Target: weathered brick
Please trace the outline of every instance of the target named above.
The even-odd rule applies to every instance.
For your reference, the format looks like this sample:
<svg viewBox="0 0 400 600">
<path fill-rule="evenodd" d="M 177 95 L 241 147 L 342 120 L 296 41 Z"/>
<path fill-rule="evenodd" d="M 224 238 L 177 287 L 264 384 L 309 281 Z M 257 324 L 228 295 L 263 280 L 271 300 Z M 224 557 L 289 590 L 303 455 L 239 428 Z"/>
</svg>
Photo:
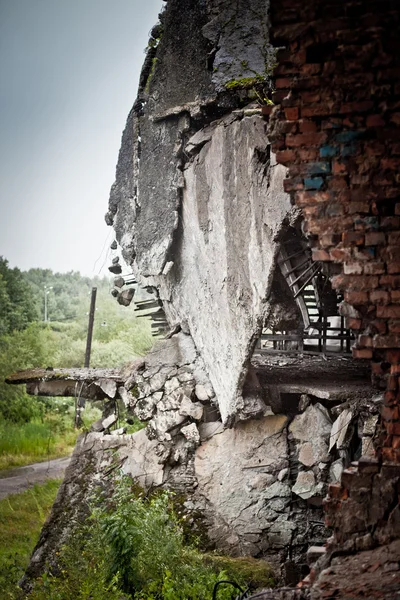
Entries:
<svg viewBox="0 0 400 600">
<path fill-rule="evenodd" d="M 281 164 L 285 164 L 290 162 L 294 162 L 296 159 L 296 155 L 295 151 L 287 149 L 286 150 L 278 151 L 276 154 L 276 158 L 277 162 Z"/>
<path fill-rule="evenodd" d="M 377 317 L 380 318 L 400 318 L 400 304 L 396 305 L 392 304 L 393 305 L 381 306 L 377 306 Z"/>
<path fill-rule="evenodd" d="M 344 263 L 343 268 L 344 274 L 346 275 L 350 275 L 354 274 L 357 275 L 361 275 L 363 272 L 363 267 L 362 263 L 356 262 L 352 263 Z"/>
<path fill-rule="evenodd" d="M 385 422 L 385 428 L 388 433 L 392 435 L 400 435 L 400 422 Z"/>
<path fill-rule="evenodd" d="M 374 290 L 369 293 L 369 299 L 372 304 L 389 304 L 390 300 L 390 295 L 388 291 L 382 290 Z"/>
<path fill-rule="evenodd" d="M 388 324 L 389 333 L 392 334 L 400 334 L 400 319 L 396 320 L 390 320 Z"/>
<path fill-rule="evenodd" d="M 350 259 L 351 255 L 351 250 L 348 248 L 333 248 L 330 250 L 330 254 L 331 260 L 332 260 L 336 262 L 343 262 Z"/>
<path fill-rule="evenodd" d="M 383 319 L 371 319 L 373 320 L 369 320 L 369 327 L 373 333 L 377 333 L 384 334 L 387 332 L 387 321 Z"/>
<path fill-rule="evenodd" d="M 368 301 L 368 293 L 366 292 L 360 292 L 350 291 L 346 290 L 344 295 L 345 299 L 349 304 L 354 305 L 364 305 L 369 302 Z"/>
<path fill-rule="evenodd" d="M 353 358 L 358 359 L 371 359 L 373 355 L 373 353 L 371 349 L 359 349 L 352 347 L 352 352 Z"/>
<path fill-rule="evenodd" d="M 325 133 L 321 132 L 309 132 L 295 135 L 291 134 L 287 134 L 285 139 L 287 147 L 312 146 L 318 146 L 324 143 L 327 137 Z"/>
<path fill-rule="evenodd" d="M 316 160 L 318 157 L 318 149 L 316 148 L 298 148 L 298 153 L 300 160 L 305 161 Z"/>
<path fill-rule="evenodd" d="M 382 451 L 382 458 L 384 461 L 393 462 L 399 462 L 400 456 L 400 450 L 399 450 L 392 448 L 387 448 L 383 447 L 381 453 Z M 400 427 L 396 428 L 400 431 Z"/>
<path fill-rule="evenodd" d="M 347 318 L 346 321 L 346 327 L 353 330 L 359 330 L 361 329 L 363 324 L 361 319 L 351 318 Z"/>
<path fill-rule="evenodd" d="M 393 274 L 400 273 L 400 261 L 398 262 L 389 262 L 387 266 L 387 269 L 389 274 Z"/>
<path fill-rule="evenodd" d="M 400 364 L 400 350 L 391 350 L 387 351 L 385 356 L 387 361 L 390 363 L 396 364 Z"/>
<path fill-rule="evenodd" d="M 377 114 L 367 115 L 366 123 L 367 127 L 380 127 L 385 126 L 385 122 L 381 115 Z"/>
<path fill-rule="evenodd" d="M 277 89 L 283 89 L 290 88 L 291 86 L 292 80 L 289 78 L 279 78 L 275 80 L 275 85 Z"/>
<path fill-rule="evenodd" d="M 348 182 L 346 177 L 338 176 L 336 175 L 331 177 L 327 177 L 327 182 L 330 189 L 337 191 L 342 191 L 347 189 L 348 187 Z"/>
<path fill-rule="evenodd" d="M 391 245 L 400 244 L 400 231 L 395 231 L 397 232 L 390 232 L 388 235 L 388 243 Z"/>
<path fill-rule="evenodd" d="M 312 121 L 304 119 L 302 119 L 298 121 L 299 132 L 304 133 L 308 133 L 317 132 L 318 128 L 316 123 Z"/>
<path fill-rule="evenodd" d="M 386 389 L 389 391 L 391 391 L 396 392 L 398 389 L 398 377 L 396 374 L 392 374 L 388 377 L 387 381 L 387 385 Z"/>
<path fill-rule="evenodd" d="M 400 217 L 396 216 L 387 216 L 381 218 L 380 225 L 381 229 L 388 230 L 388 231 L 393 230 L 398 230 L 400 227 Z M 390 233 L 388 239 L 389 244 L 391 243 L 390 238 Z M 397 234 L 400 235 L 400 231 L 396 231 Z M 397 243 L 399 242 L 395 242 L 393 243 Z"/>
<path fill-rule="evenodd" d="M 365 237 L 363 233 L 361 232 L 347 231 L 343 233 L 342 239 L 343 243 L 345 246 L 350 245 L 364 245 Z"/>
<path fill-rule="evenodd" d="M 319 239 L 319 242 L 322 247 L 325 248 L 333 246 L 339 243 L 341 239 L 341 236 L 337 234 L 322 234 Z"/>
<path fill-rule="evenodd" d="M 391 407 L 387 406 L 383 406 L 381 410 L 381 415 L 382 419 L 389 422 L 391 421 L 395 421 L 399 420 L 400 415 L 399 412 L 399 406 L 396 405 Z"/>
<path fill-rule="evenodd" d="M 357 347 L 360 348 L 372 348 L 373 344 L 373 341 L 372 336 L 365 335 L 361 335 L 357 337 Z"/>
<path fill-rule="evenodd" d="M 347 165 L 341 161 L 339 160 L 333 160 L 332 165 L 332 171 L 334 175 L 340 175 L 345 174 L 348 172 Z"/>
<path fill-rule="evenodd" d="M 298 119 L 299 117 L 299 111 L 298 107 L 292 107 L 288 108 L 285 108 L 284 110 L 285 116 L 288 121 L 294 121 Z"/>
<path fill-rule="evenodd" d="M 312 259 L 315 261 L 323 261 L 323 262 L 331 260 L 330 255 L 326 250 L 320 249 L 312 249 Z"/>
<path fill-rule="evenodd" d="M 328 486 L 328 494 L 330 498 L 343 500 L 347 498 L 348 498 L 348 491 L 339 483 L 330 483 Z"/>
<path fill-rule="evenodd" d="M 303 104 L 312 104 L 317 103 L 320 101 L 321 97 L 319 92 L 317 91 L 303 91 L 302 95 L 301 96 Z"/>
<path fill-rule="evenodd" d="M 341 105 L 339 112 L 342 113 L 348 113 L 367 112 L 373 108 L 373 101 L 369 100 L 365 100 L 367 101 L 353 102 L 345 103 Z"/>
<path fill-rule="evenodd" d="M 398 376 L 400 376 L 400 365 L 398 364 L 393 364 L 391 365 L 390 366 L 390 372 L 391 374 L 395 374 Z M 399 410 L 400 412 L 400 408 L 399 406 Z"/>
<path fill-rule="evenodd" d="M 392 335 L 387 335 L 383 336 L 379 335 L 374 336 L 373 340 L 373 344 L 374 348 L 397 348 L 400 344 L 400 336 L 395 334 L 390 334 Z"/>
<path fill-rule="evenodd" d="M 385 363 L 379 362 L 372 362 L 371 365 L 371 370 L 373 374 L 379 376 L 379 377 L 383 377 L 385 373 L 385 371 L 382 365 Z"/>
<path fill-rule="evenodd" d="M 385 267 L 384 263 L 380 262 L 366 262 L 364 265 L 364 273 L 370 275 L 379 275 L 385 273 Z"/>
<path fill-rule="evenodd" d="M 372 246 L 384 244 L 386 243 L 386 238 L 385 233 L 381 232 L 369 232 L 365 234 L 365 245 L 368 246 Z"/>
<path fill-rule="evenodd" d="M 373 475 L 379 473 L 380 468 L 380 464 L 377 458 L 362 456 L 358 462 L 358 472 L 363 475 Z"/>
<path fill-rule="evenodd" d="M 347 209 L 350 215 L 351 214 L 369 213 L 370 209 L 370 205 L 368 201 L 366 200 L 367 201 L 359 202 L 350 202 L 348 205 Z"/>
</svg>

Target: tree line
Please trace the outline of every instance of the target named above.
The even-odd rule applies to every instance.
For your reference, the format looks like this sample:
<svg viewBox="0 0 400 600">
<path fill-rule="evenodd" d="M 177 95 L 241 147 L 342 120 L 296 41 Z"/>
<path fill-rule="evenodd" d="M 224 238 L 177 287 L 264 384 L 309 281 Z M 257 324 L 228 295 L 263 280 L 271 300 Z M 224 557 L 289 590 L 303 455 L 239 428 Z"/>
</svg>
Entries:
<svg viewBox="0 0 400 600">
<path fill-rule="evenodd" d="M 44 411 L 43 405 L 52 400 L 28 398 L 22 386 L 8 386 L 3 380 L 13 371 L 37 367 L 83 367 L 91 289 L 97 287 L 97 298 L 93 336 L 91 367 L 118 367 L 146 353 L 152 342 L 149 321 L 136 318 L 133 305 L 127 308 L 119 305 L 110 294 L 112 283 L 108 277 L 92 278 L 81 276 L 79 272 L 55 273 L 49 269 L 32 269 L 24 272 L 17 268 L 10 268 L 7 259 L 0 257 L 0 421 L 26 422 L 39 417 Z"/>
</svg>

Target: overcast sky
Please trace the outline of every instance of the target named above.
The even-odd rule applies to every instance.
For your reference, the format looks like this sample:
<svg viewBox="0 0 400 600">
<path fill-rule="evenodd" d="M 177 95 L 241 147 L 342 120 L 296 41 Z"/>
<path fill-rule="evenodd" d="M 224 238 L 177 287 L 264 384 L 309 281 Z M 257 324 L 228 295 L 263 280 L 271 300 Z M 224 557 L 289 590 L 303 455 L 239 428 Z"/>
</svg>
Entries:
<svg viewBox="0 0 400 600">
<path fill-rule="evenodd" d="M 11 265 L 25 270 L 33 267 L 50 268 L 56 271 L 78 270 L 87 275 L 97 274 L 104 262 L 107 249 L 113 238 L 113 230 L 105 225 L 104 217 L 107 207 L 109 189 L 113 181 L 122 131 L 129 111 L 135 99 L 139 75 L 150 31 L 163 4 L 162 0 L 31 0 L 0 0 L 0 254 L 7 258 Z"/>
</svg>

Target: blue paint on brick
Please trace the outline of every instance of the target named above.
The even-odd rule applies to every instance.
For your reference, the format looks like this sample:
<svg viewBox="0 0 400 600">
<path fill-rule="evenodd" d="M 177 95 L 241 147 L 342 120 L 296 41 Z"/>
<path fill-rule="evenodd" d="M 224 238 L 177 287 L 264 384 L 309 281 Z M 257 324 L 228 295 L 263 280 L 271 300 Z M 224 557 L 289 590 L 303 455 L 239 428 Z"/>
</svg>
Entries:
<svg viewBox="0 0 400 600">
<path fill-rule="evenodd" d="M 340 133 L 335 136 L 335 140 L 340 143 L 349 143 L 353 142 L 359 138 L 361 134 L 361 132 L 357 131 L 345 131 Z"/>
<path fill-rule="evenodd" d="M 321 158 L 329 158 L 335 156 L 338 152 L 339 148 L 334 146 L 326 145 L 327 146 L 322 146 L 320 149 L 320 154 Z"/>
<path fill-rule="evenodd" d="M 353 155 L 357 153 L 358 149 L 356 145 L 355 144 L 351 144 L 343 147 L 340 153 L 342 157 L 345 157 Z"/>
<path fill-rule="evenodd" d="M 316 190 L 320 189 L 323 185 L 325 180 L 321 177 L 314 177 L 312 178 L 304 178 L 304 185 L 306 190 Z"/>
<path fill-rule="evenodd" d="M 307 169 L 308 174 L 314 176 L 312 175 L 326 174 L 331 172 L 331 167 L 329 162 L 321 161 L 317 162 L 312 162 L 308 163 L 306 167 Z"/>
<path fill-rule="evenodd" d="M 374 216 L 368 216 L 364 217 L 357 217 L 354 221 L 355 225 L 362 226 L 366 228 L 368 230 L 379 230 L 380 228 L 380 222 L 378 218 Z"/>
</svg>

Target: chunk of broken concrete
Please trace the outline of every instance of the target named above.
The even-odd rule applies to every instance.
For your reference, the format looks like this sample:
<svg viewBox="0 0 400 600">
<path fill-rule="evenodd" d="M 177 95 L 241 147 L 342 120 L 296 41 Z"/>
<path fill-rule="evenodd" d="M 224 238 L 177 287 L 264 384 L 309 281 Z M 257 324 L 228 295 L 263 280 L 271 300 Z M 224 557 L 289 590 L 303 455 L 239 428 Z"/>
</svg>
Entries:
<svg viewBox="0 0 400 600">
<path fill-rule="evenodd" d="M 122 288 L 124 286 L 125 282 L 124 278 L 122 277 L 116 277 L 113 282 L 114 286 L 118 288 Z"/>
<path fill-rule="evenodd" d="M 119 304 L 125 306 L 129 306 L 134 296 L 135 292 L 134 288 L 130 288 L 121 292 L 118 296 L 117 300 Z"/>
<path fill-rule="evenodd" d="M 317 404 L 308 406 L 304 413 L 296 415 L 289 427 L 289 430 L 296 441 L 300 442 L 299 447 L 299 461 L 306 466 L 312 466 L 320 462 L 326 462 L 328 459 L 328 441 L 332 425 L 328 410 L 318 402 Z"/>
<path fill-rule="evenodd" d="M 108 269 L 111 273 L 118 275 L 122 273 L 122 270 L 121 265 L 117 264 L 109 266 Z"/>
<path fill-rule="evenodd" d="M 333 423 L 330 435 L 329 451 L 331 451 L 336 444 L 338 450 L 346 446 L 346 440 L 349 427 L 351 424 L 353 416 L 353 413 L 351 409 L 345 409 Z"/>
<path fill-rule="evenodd" d="M 314 473 L 311 471 L 299 471 L 295 484 L 292 488 L 292 492 L 304 499 L 308 499 L 316 495 L 316 483 Z"/>
<path fill-rule="evenodd" d="M 197 384 L 195 387 L 195 394 L 198 399 L 199 400 L 204 402 L 208 401 L 209 397 L 210 397 L 208 392 L 206 386 L 205 386 L 201 384 Z"/>
<path fill-rule="evenodd" d="M 342 459 L 339 459 L 332 463 L 330 467 L 329 474 L 329 481 L 333 483 L 340 481 L 342 473 L 344 468 Z"/>
<path fill-rule="evenodd" d="M 200 402 L 193 402 L 184 394 L 179 411 L 181 415 L 190 417 L 198 421 L 202 419 L 204 409 Z"/>
<path fill-rule="evenodd" d="M 116 414 L 114 413 L 113 413 L 110 415 L 102 421 L 102 425 L 104 430 L 109 429 L 112 425 L 116 423 L 118 418 Z"/>
<path fill-rule="evenodd" d="M 200 444 L 200 435 L 197 427 L 196 424 L 192 423 L 183 427 L 182 426 L 181 432 L 188 441 L 196 446 Z"/>
<path fill-rule="evenodd" d="M 108 379 L 100 379 L 94 382 L 109 398 L 114 399 L 116 395 L 117 389 L 117 384 L 114 380 Z"/>
</svg>

